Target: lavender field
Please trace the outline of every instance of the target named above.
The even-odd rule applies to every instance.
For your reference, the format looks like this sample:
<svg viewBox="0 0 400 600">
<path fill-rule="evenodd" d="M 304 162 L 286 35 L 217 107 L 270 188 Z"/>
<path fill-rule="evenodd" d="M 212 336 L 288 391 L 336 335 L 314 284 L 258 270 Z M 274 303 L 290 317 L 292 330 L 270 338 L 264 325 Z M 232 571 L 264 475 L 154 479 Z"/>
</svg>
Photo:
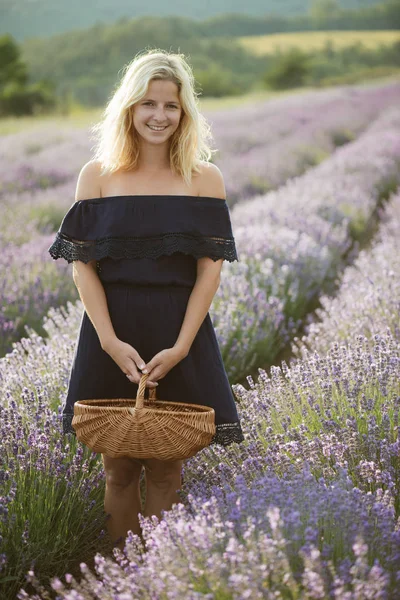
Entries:
<svg viewBox="0 0 400 600">
<path fill-rule="evenodd" d="M 61 434 L 61 411 L 83 308 L 72 283 L 70 267 L 53 262 L 46 252 L 57 226 L 73 200 L 75 171 L 88 158 L 89 148 L 83 132 L 43 132 L 40 142 L 20 134 L 0 141 L 5 166 L 0 198 L 1 347 L 0 370 L 0 596 L 5 598 L 86 600 L 185 599 L 395 599 L 400 597 L 400 317 L 400 135 L 399 85 L 386 88 L 338 89 L 310 98 L 299 96 L 262 107 L 213 115 L 216 144 L 221 150 L 218 162 L 232 190 L 231 216 L 240 261 L 224 264 L 222 281 L 210 311 L 242 421 L 246 442 L 226 448 L 210 446 L 185 463 L 181 503 L 164 515 L 164 520 L 142 519 L 145 548 L 136 536 L 128 535 L 124 552 L 107 553 L 103 505 L 104 477 L 100 458 L 69 435 L 67 445 Z M 291 362 L 273 363 L 280 350 L 292 346 Z M 373 222 L 380 226 L 370 243 L 366 243 Z M 322 307 L 310 314 L 310 307 L 316 298 Z M 95 570 L 86 565 L 95 554 Z M 325 292 L 338 285 L 334 298 Z M 338 132 L 347 132 L 339 144 Z M 257 380 L 248 374 L 257 369 Z M 307 162 L 305 155 L 319 158 Z"/>
</svg>

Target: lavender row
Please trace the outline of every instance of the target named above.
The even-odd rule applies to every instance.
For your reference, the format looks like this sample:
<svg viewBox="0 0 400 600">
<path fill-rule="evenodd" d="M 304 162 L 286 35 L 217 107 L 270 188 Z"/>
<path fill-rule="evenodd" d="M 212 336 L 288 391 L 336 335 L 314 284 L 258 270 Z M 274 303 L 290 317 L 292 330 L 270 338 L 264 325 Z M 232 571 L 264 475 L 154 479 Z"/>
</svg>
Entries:
<svg viewBox="0 0 400 600">
<path fill-rule="evenodd" d="M 371 122 L 391 108 L 399 105 L 400 87 L 397 82 L 386 85 L 365 87 L 346 86 L 288 96 L 242 107 L 210 116 L 219 151 L 216 161 L 226 176 L 228 198 L 233 202 L 280 187 L 289 179 L 299 175 L 326 159 L 336 148 L 357 138 Z"/>
<path fill-rule="evenodd" d="M 370 338 L 389 327 L 396 339 L 400 340 L 400 212 L 400 192 L 396 193 L 380 215 L 380 227 L 369 250 L 362 250 L 352 266 L 346 269 L 340 281 L 340 292 L 333 298 L 326 295 L 320 297 L 321 308 L 317 309 L 307 325 L 305 335 L 300 339 L 295 337 L 292 349 L 294 356 L 300 356 L 305 348 L 311 351 L 326 352 L 333 336 L 343 344 L 361 334 Z M 357 290 L 357 303 L 354 297 L 354 290 Z"/>
<path fill-rule="evenodd" d="M 331 347 L 326 356 L 315 352 L 289 368 L 285 363 L 271 370 L 271 379 L 261 370 L 257 385 L 249 378 L 250 390 L 234 385 L 246 430 L 246 444 L 232 449 L 206 450 L 188 462 L 185 469 L 184 503 L 168 513 L 162 522 L 142 520 L 147 553 L 134 535 L 128 536 L 124 554 L 118 553 L 115 561 L 96 555 L 96 576 L 81 564 L 82 584 L 70 577 L 65 578 L 82 598 L 107 598 L 117 593 L 144 598 L 212 598 L 216 594 L 231 598 L 283 598 L 287 597 L 318 598 L 396 598 L 400 579 L 400 482 L 399 421 L 400 399 L 400 340 L 394 338 L 386 320 L 383 334 L 376 333 L 368 338 L 350 330 L 346 346 L 339 347 L 333 329 L 327 329 L 326 340 L 330 337 Z M 392 249 L 399 227 L 397 194 L 386 212 L 379 238 Z M 358 295 L 358 281 L 353 279 L 354 314 L 360 309 L 359 321 L 369 323 L 375 309 L 374 297 Z M 62 598 L 69 598 L 69 586 L 56 577 L 52 586 Z M 376 248 L 358 258 L 364 265 L 369 255 L 372 271 L 376 257 Z M 394 258 L 388 265 L 396 278 L 400 276 L 398 261 Z M 341 313 L 341 293 L 335 305 L 337 315 Z M 398 324 L 393 318 L 390 322 L 396 334 Z"/>
<path fill-rule="evenodd" d="M 343 256 L 368 227 L 378 206 L 400 184 L 400 111 L 394 109 L 381 117 L 357 140 L 338 150 L 325 162 L 276 190 L 237 205 L 232 209 L 232 221 L 241 262 L 224 265 L 226 271 L 213 303 L 213 323 L 217 332 L 228 374 L 233 379 L 240 380 L 255 364 L 272 364 L 278 353 L 295 335 L 306 314 L 311 301 L 320 294 L 327 282 L 333 281 L 342 267 Z"/>
</svg>

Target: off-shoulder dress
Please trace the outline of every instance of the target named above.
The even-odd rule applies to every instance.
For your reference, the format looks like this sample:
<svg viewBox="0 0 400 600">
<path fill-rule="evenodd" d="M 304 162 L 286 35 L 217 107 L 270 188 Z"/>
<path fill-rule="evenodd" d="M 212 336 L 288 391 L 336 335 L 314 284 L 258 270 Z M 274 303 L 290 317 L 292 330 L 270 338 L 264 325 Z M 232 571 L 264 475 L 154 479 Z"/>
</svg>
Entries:
<svg viewBox="0 0 400 600">
<path fill-rule="evenodd" d="M 223 259 L 231 262 L 238 259 L 226 199 L 201 196 L 157 195 L 123 195 L 81 200 L 74 202 L 64 217 L 48 253 L 55 259 L 62 258 L 69 262 L 96 260 L 96 270 L 104 288 L 111 320 L 117 337 L 133 346 L 147 363 L 158 352 L 175 344 L 179 334 L 191 292 L 196 280 L 197 258 L 208 256 L 214 260 Z M 228 379 L 210 314 L 207 313 L 186 356 L 158 381 L 157 398 L 208 405 L 215 409 L 216 433 L 211 443 L 227 445 L 244 439 L 231 386 Z M 76 344 L 63 411 L 63 433 L 76 434 L 71 424 L 76 400 L 96 398 L 136 398 L 138 384 L 129 381 L 115 361 L 102 349 L 94 326 L 84 310 Z"/>
</svg>

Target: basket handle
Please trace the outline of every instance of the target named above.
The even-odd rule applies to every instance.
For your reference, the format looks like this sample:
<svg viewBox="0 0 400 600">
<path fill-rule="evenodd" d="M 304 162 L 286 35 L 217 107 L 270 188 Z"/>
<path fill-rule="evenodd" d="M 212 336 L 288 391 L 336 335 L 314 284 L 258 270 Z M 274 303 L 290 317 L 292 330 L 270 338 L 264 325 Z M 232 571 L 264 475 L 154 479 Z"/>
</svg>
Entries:
<svg viewBox="0 0 400 600">
<path fill-rule="evenodd" d="M 143 374 L 141 376 L 137 392 L 136 401 L 136 408 L 139 409 L 143 408 L 144 404 L 144 394 L 146 386 L 146 382 L 149 374 Z M 156 388 L 149 389 L 149 400 L 156 401 Z"/>
</svg>

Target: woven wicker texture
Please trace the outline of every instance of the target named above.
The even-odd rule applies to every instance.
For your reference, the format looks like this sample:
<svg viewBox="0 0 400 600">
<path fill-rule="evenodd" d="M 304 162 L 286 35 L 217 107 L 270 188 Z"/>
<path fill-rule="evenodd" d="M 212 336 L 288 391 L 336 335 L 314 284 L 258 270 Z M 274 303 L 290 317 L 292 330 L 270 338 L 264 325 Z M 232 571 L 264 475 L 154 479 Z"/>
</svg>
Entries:
<svg viewBox="0 0 400 600">
<path fill-rule="evenodd" d="M 148 374 L 142 374 L 139 384 L 136 399 L 100 399 L 82 400 L 75 402 L 72 423 L 78 439 L 94 451 L 113 457 L 128 456 L 134 458 L 157 458 L 161 460 L 176 460 L 190 457 L 210 443 L 216 431 L 214 409 L 201 405 L 161 400 L 157 399 L 155 389 L 149 390 L 149 400 L 144 398 Z"/>
</svg>

